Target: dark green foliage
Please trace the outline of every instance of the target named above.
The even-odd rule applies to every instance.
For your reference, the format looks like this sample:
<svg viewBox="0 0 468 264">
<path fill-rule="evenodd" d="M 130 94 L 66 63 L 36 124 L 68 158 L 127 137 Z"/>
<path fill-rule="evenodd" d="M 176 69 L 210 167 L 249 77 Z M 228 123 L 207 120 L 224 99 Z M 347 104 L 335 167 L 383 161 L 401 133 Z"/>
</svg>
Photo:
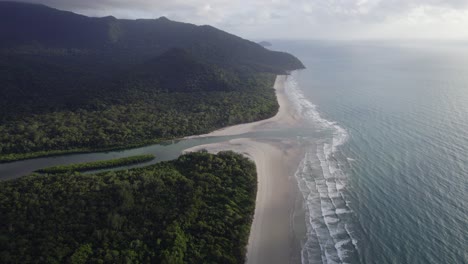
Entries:
<svg viewBox="0 0 468 264">
<path fill-rule="evenodd" d="M 91 18 L 38 5 L 12 2 L 0 2 L 0 95 L 0 162 L 58 153 L 110 149 L 147 144 L 169 139 L 207 132 L 224 126 L 263 119 L 274 115 L 278 108 L 273 89 L 274 76 L 303 67 L 302 63 L 292 55 L 268 50 L 255 43 L 243 39 L 209 26 L 199 26 L 171 21 L 164 18 L 153 20 L 119 20 L 112 17 L 100 18 Z"/>
<path fill-rule="evenodd" d="M 177 160 L 143 168 L 91 175 L 75 174 L 62 174 L 45 176 L 34 175 L 0 183 L 0 258 L 4 264 L 11 263 L 243 263 L 248 236 L 254 210 L 256 191 L 256 171 L 252 162 L 238 154 L 226 152 L 216 155 L 205 153 L 195 153 L 184 155 Z"/>
<path fill-rule="evenodd" d="M 35 152 L 46 150 L 52 153 L 66 149 L 73 150 L 74 152 L 99 149 L 109 149 L 133 145 L 140 145 L 157 142 L 156 140 L 173 138 L 205 133 L 221 127 L 268 118 L 276 113 L 278 109 L 278 104 L 272 87 L 274 79 L 274 75 L 266 75 L 246 80 L 243 84 L 244 90 L 224 92 L 220 91 L 193 93 L 167 93 L 138 90 L 133 90 L 132 94 L 122 95 L 122 100 L 117 93 L 112 94 L 116 101 L 126 100 L 128 102 L 105 106 L 97 110 L 58 111 L 41 114 L 32 114 L 21 119 L 10 121 L 0 126 L 0 160 L 6 161 L 23 158 L 32 157 Z"/>
<path fill-rule="evenodd" d="M 99 161 L 83 163 L 50 167 L 38 170 L 37 172 L 42 173 L 56 174 L 59 173 L 74 172 L 76 171 L 81 172 L 93 170 L 103 169 L 135 164 L 141 163 L 153 160 L 155 156 L 151 154 L 141 155 L 122 158 L 110 160 Z"/>
<path fill-rule="evenodd" d="M 92 18 L 39 5 L 10 2 L 0 2 L 0 47 L 15 54 L 19 53 L 33 55 L 67 55 L 67 51 L 75 50 L 85 54 L 96 53 L 103 55 L 114 55 L 112 59 L 138 63 L 157 56 L 172 48 L 178 48 L 187 49 L 198 57 L 219 65 L 236 67 L 242 65 L 266 71 L 264 69 L 274 70 L 278 73 L 305 67 L 298 59 L 286 53 L 274 52 L 266 49 L 256 43 L 243 39 L 210 26 L 198 26 L 190 24 L 171 21 L 164 17 L 157 19 L 123 20 L 112 17 Z"/>
</svg>

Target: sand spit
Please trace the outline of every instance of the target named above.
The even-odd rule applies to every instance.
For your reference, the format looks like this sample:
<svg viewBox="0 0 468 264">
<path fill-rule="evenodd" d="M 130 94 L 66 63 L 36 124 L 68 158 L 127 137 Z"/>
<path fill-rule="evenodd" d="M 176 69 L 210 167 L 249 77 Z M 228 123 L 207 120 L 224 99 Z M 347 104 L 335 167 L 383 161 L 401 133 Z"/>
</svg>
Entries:
<svg viewBox="0 0 468 264">
<path fill-rule="evenodd" d="M 302 195 L 299 191 L 294 174 L 304 154 L 304 149 L 298 142 L 292 139 L 263 138 L 261 139 L 239 138 L 219 143 L 198 146 L 183 151 L 188 152 L 199 151 L 204 149 L 212 153 L 216 153 L 221 151 L 230 150 L 246 155 L 256 163 L 258 179 L 258 187 L 255 212 L 247 250 L 247 263 L 258 264 L 267 264 L 301 263 L 301 244 L 304 240 L 306 231 L 304 209 Z M 278 76 L 274 86 L 280 107 L 278 113 L 273 117 L 269 119 L 251 123 L 237 125 L 218 130 L 208 134 L 190 137 L 192 138 L 209 137 L 235 136 L 248 133 L 295 126 L 299 123 L 300 119 L 285 91 L 288 76 Z"/>
</svg>

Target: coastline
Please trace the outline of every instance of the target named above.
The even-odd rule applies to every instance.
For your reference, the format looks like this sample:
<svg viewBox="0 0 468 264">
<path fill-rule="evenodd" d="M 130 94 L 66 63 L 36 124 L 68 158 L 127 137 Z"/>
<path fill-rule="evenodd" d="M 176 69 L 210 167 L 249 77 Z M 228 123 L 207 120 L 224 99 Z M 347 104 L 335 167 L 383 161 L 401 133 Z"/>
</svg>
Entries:
<svg viewBox="0 0 468 264">
<path fill-rule="evenodd" d="M 190 152 L 205 150 L 214 153 L 227 150 L 231 150 L 245 155 L 254 161 L 257 168 L 258 186 L 254 216 L 247 247 L 247 263 L 301 263 L 301 247 L 304 240 L 306 231 L 303 198 L 300 192 L 295 175 L 296 170 L 304 154 L 304 150 L 298 142 L 290 139 L 265 139 L 239 138 L 223 142 L 197 146 L 183 151 Z M 247 133 L 272 129 L 282 126 L 295 126 L 299 120 L 285 92 L 285 83 L 288 76 L 277 76 L 275 87 L 278 102 L 280 106 L 278 113 L 272 118 L 256 122 L 232 126 L 206 134 L 188 138 L 229 136 L 240 135 Z"/>
<path fill-rule="evenodd" d="M 279 109 L 276 115 L 268 119 L 226 127 L 206 134 L 190 136 L 183 138 L 185 139 L 189 139 L 205 137 L 211 137 L 232 136 L 239 135 L 256 131 L 260 131 L 269 129 L 274 128 L 280 125 L 285 126 L 293 126 L 297 124 L 299 120 L 299 118 L 289 100 L 286 94 L 285 89 L 285 84 L 287 80 L 288 76 L 286 75 L 277 75 L 274 86 L 276 93 L 277 100 L 279 105 Z"/>
</svg>

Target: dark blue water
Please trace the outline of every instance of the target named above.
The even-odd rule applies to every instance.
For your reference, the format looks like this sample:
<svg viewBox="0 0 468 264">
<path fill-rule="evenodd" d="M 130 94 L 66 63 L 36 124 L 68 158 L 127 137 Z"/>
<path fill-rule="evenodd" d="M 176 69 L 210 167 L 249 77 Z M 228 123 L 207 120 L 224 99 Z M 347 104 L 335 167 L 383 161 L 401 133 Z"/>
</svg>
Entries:
<svg viewBox="0 0 468 264">
<path fill-rule="evenodd" d="M 328 195 L 343 196 L 351 213 L 346 218 L 336 217 L 330 222 L 343 222 L 348 229 L 341 241 L 348 244 L 345 248 L 339 248 L 340 239 L 334 238 L 329 247 L 315 238 L 311 245 L 320 245 L 322 251 L 328 250 L 327 254 L 318 255 L 313 252 L 303 255 L 306 263 L 347 263 L 468 263 L 468 43 L 330 42 L 276 42 L 275 48 L 290 51 L 296 55 L 306 64 L 308 68 L 295 76 L 298 85 L 306 97 L 314 104 L 323 119 L 336 121 L 335 126 L 343 128 L 347 133 L 346 142 L 338 147 L 330 158 L 335 160 L 334 166 L 342 170 L 343 186 L 337 188 L 338 194 L 331 192 L 328 184 Z M 316 179 L 320 173 L 329 173 L 329 168 L 313 171 L 314 162 L 310 160 L 309 171 Z M 320 238 L 322 228 L 316 228 L 312 225 L 310 236 Z M 327 237 L 331 240 L 334 227 L 325 222 Z M 324 211 L 323 195 L 320 195 L 318 210 Z M 351 238 L 355 248 L 348 242 Z M 325 177 L 327 184 L 331 181 Z"/>
</svg>

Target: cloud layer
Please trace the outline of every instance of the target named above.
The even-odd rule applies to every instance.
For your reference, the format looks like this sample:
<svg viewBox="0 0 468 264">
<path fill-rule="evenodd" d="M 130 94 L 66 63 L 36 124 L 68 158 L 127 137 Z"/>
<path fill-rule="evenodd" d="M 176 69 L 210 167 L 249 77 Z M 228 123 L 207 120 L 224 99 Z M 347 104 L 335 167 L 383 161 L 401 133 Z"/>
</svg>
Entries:
<svg viewBox="0 0 468 264">
<path fill-rule="evenodd" d="M 251 38 L 337 38 L 341 39 L 372 38 L 468 38 L 468 0 L 294 0 L 208 0 L 202 1 L 196 0 L 71 0 L 29 0 L 29 2 L 39 3 L 65 10 L 69 10 L 88 15 L 97 16 L 113 15 L 120 18 L 155 18 L 161 16 L 166 16 L 174 20 L 202 24 L 210 24 L 240 35 Z"/>
</svg>

